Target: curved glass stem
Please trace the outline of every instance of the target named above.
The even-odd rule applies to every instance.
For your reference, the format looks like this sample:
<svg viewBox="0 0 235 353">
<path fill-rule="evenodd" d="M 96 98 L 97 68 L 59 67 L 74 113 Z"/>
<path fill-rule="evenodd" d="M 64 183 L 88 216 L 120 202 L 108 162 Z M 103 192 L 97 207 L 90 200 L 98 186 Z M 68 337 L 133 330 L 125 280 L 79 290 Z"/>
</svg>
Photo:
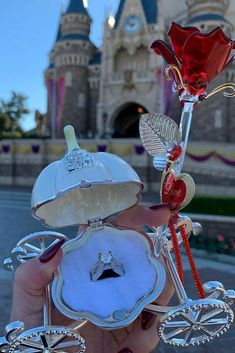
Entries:
<svg viewBox="0 0 235 353">
<path fill-rule="evenodd" d="M 195 102 L 193 101 L 185 101 L 184 104 L 183 110 L 181 115 L 181 119 L 179 129 L 181 135 L 182 141 L 181 148 L 182 146 L 182 154 L 179 160 L 176 165 L 177 167 L 177 173 L 181 174 L 180 173 L 182 169 L 184 161 L 188 143 L 189 136 L 192 120 L 192 115 L 193 109 Z"/>
</svg>

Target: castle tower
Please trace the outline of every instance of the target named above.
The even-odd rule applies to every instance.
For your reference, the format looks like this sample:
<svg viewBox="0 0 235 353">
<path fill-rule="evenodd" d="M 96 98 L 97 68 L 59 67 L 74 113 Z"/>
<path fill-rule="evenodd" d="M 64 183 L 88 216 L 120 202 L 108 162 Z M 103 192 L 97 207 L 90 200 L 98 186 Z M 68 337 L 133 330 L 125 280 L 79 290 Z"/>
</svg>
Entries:
<svg viewBox="0 0 235 353">
<path fill-rule="evenodd" d="M 191 140 L 196 140 L 228 142 L 234 141 L 235 127 L 235 104 L 234 99 L 225 98 L 221 92 L 207 101 L 201 103 L 195 111 L 191 133 Z M 233 25 L 227 20 L 226 15 L 230 5 L 230 0 L 187 0 L 188 10 L 188 21 L 186 25 L 194 26 L 198 28 L 203 32 L 209 32 L 219 26 L 223 29 L 226 34 L 230 37 L 234 30 Z M 223 72 L 208 86 L 207 91 L 209 93 L 216 87 L 227 82 L 234 82 L 234 63 L 224 72 Z"/>
<path fill-rule="evenodd" d="M 48 109 L 51 125 L 51 133 L 52 137 L 63 137 L 63 126 L 66 124 L 72 124 L 77 132 L 82 136 L 86 134 L 89 128 L 89 110 L 88 106 L 89 86 L 88 80 L 89 70 L 89 64 L 96 51 L 96 47 L 92 43 L 89 38 L 91 22 L 91 19 L 84 5 L 82 0 L 70 0 L 67 10 L 61 17 L 57 36 L 55 44 L 50 56 L 50 64 L 45 73 L 48 92 Z"/>
<path fill-rule="evenodd" d="M 231 34 L 233 27 L 231 23 L 227 20 L 225 16 L 230 4 L 230 0 L 215 0 L 211 1 L 199 0 L 187 0 L 188 8 L 188 16 L 189 20 L 187 24 L 195 26 L 201 30 L 201 31 L 208 32 L 212 30 L 219 25 L 229 36 Z"/>
<path fill-rule="evenodd" d="M 161 111 L 160 83 L 161 79 L 160 74 L 160 69 L 162 65 L 161 59 L 153 55 L 150 49 L 151 43 L 157 38 L 163 38 L 164 28 L 162 17 L 159 15 L 158 0 L 121 0 L 116 16 L 114 26 L 105 25 L 102 53 L 101 76 L 101 82 L 98 109 L 97 130 L 100 136 L 107 134 L 116 137 L 137 137 L 139 116 L 144 112 L 157 111 Z"/>
</svg>

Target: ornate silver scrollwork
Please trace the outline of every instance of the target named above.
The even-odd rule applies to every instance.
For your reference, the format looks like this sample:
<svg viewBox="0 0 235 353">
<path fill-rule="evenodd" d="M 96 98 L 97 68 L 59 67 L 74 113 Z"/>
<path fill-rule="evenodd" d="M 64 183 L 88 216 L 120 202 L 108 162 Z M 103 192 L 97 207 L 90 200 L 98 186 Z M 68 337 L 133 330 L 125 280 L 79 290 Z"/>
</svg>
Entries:
<svg viewBox="0 0 235 353">
<path fill-rule="evenodd" d="M 39 256 L 45 251 L 46 247 L 50 246 L 53 242 L 64 239 L 65 240 L 69 240 L 66 236 L 61 233 L 50 231 L 44 231 L 32 233 L 22 238 L 16 245 L 11 252 L 10 257 L 4 260 L 4 268 L 9 271 L 14 271 L 20 263 L 22 263 L 37 256 Z"/>
</svg>

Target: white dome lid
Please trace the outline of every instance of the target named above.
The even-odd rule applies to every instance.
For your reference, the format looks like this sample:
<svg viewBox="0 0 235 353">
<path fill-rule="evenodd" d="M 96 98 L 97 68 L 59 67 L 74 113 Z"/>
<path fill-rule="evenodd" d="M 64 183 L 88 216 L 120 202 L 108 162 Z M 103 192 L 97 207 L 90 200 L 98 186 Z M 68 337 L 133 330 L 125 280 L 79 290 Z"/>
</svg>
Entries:
<svg viewBox="0 0 235 353">
<path fill-rule="evenodd" d="M 144 187 L 135 171 L 127 163 L 117 156 L 109 153 L 100 152 L 96 153 L 89 153 L 80 149 L 77 143 L 74 130 L 70 125 L 65 128 L 65 134 L 68 147 L 68 153 L 62 159 L 52 163 L 43 170 L 38 177 L 33 188 L 32 197 L 32 211 L 34 216 L 39 219 L 45 224 L 52 227 L 61 227 L 79 224 L 87 224 L 95 218 L 103 219 L 113 214 L 126 209 L 134 205 L 139 199 L 139 195 Z"/>
</svg>

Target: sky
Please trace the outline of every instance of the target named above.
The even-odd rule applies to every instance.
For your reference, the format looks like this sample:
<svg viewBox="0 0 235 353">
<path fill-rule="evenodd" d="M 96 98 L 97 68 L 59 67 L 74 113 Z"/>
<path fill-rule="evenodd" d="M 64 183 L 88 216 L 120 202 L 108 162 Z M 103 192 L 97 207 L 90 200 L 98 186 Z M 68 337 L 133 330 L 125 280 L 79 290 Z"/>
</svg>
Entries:
<svg viewBox="0 0 235 353">
<path fill-rule="evenodd" d="M 48 55 L 55 41 L 61 10 L 67 7 L 69 0 L 0 0 L 0 86 L 0 99 L 9 99 L 12 91 L 23 94 L 27 96 L 27 107 L 30 109 L 31 113 L 23 118 L 23 127 L 27 130 L 34 127 L 34 111 L 38 108 L 42 113 L 46 112 L 46 92 L 43 73 L 49 64 Z M 119 4 L 119 0 L 88 0 L 88 10 L 93 20 L 91 35 L 92 41 L 99 47 L 102 43 L 102 33 L 103 23 L 105 16 L 115 13 Z"/>
</svg>

